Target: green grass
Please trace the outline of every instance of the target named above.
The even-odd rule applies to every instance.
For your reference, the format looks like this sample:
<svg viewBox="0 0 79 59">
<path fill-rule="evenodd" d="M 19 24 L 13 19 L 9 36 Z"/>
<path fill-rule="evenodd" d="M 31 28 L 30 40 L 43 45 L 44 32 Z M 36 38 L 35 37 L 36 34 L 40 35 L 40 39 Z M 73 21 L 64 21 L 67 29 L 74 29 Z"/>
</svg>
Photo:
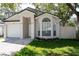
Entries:
<svg viewBox="0 0 79 59">
<path fill-rule="evenodd" d="M 60 40 L 56 39 L 58 40 L 40 40 L 42 41 L 38 40 L 35 40 L 33 41 L 28 45 L 19 51 L 15 53 L 17 54 L 14 55 L 19 56 L 79 56 L 79 40 L 68 40 L 64 39 L 66 40 L 62 40 L 58 39 Z"/>
</svg>

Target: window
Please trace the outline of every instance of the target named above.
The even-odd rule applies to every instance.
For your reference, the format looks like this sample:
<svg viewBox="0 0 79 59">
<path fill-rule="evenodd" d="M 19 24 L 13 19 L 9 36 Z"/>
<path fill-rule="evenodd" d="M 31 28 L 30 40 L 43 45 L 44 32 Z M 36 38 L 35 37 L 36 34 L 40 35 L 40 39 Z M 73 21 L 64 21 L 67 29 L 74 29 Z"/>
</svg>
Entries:
<svg viewBox="0 0 79 59">
<path fill-rule="evenodd" d="M 54 24 L 53 27 L 53 36 L 56 36 L 56 24 Z"/>
<path fill-rule="evenodd" d="M 40 31 L 38 31 L 38 36 L 40 36 Z"/>
<path fill-rule="evenodd" d="M 51 36 L 51 22 L 49 18 L 44 18 L 42 21 L 42 36 Z"/>
<path fill-rule="evenodd" d="M 44 18 L 42 22 L 50 22 L 50 19 L 48 18 Z"/>
</svg>

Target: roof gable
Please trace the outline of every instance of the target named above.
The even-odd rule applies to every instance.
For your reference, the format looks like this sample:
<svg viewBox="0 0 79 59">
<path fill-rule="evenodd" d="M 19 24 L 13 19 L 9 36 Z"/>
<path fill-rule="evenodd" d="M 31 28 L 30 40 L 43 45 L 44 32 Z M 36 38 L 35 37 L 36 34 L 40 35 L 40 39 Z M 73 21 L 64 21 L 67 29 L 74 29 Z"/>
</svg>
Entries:
<svg viewBox="0 0 79 59">
<path fill-rule="evenodd" d="M 62 20 L 58 17 L 50 13 L 44 13 L 36 17 L 35 18 L 35 19 L 39 18 L 46 14 L 47 15 L 51 16 L 56 19 L 60 21 L 59 22 Z"/>
<path fill-rule="evenodd" d="M 50 13 L 46 12 L 45 13 L 38 15 L 36 18 L 42 15 L 47 14 L 51 15 L 57 18 L 60 18 Z"/>
<path fill-rule="evenodd" d="M 21 12 L 26 11 L 26 10 L 35 14 L 35 13 L 27 8 L 26 8 L 22 10 L 21 11 L 16 13 L 12 15 L 5 19 L 7 19 L 11 17 L 21 13 Z M 5 20 L 4 19 L 4 21 L 5 21 Z"/>
</svg>

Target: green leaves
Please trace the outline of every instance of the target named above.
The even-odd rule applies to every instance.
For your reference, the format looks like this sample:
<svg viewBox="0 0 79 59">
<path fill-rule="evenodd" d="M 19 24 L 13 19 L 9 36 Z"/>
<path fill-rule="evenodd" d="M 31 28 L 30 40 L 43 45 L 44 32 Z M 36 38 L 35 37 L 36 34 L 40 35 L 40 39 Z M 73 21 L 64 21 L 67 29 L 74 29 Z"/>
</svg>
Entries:
<svg viewBox="0 0 79 59">
<path fill-rule="evenodd" d="M 71 15 L 70 16 L 71 9 L 65 4 L 57 4 L 57 7 L 55 4 L 51 3 L 36 3 L 34 4 L 36 8 L 36 9 L 48 12 L 52 13 L 51 11 L 53 10 L 53 14 L 57 16 L 61 19 L 61 23 L 62 23 L 64 27 L 65 25 L 68 21 Z"/>
<path fill-rule="evenodd" d="M 15 10 L 16 8 L 16 4 L 14 3 L 2 3 L 1 2 L 0 7 L 6 8 L 11 10 Z"/>
<path fill-rule="evenodd" d="M 33 5 L 37 8 L 35 9 L 40 9 L 40 10 L 48 12 L 52 10 L 52 7 L 54 7 L 54 4 L 50 3 L 34 3 Z"/>
</svg>

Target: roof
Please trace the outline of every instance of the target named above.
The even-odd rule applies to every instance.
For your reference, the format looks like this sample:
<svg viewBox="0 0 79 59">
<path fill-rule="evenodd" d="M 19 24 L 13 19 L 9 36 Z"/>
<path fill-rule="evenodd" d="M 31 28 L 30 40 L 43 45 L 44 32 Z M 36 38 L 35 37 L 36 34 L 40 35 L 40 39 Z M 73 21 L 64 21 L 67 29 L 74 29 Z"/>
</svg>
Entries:
<svg viewBox="0 0 79 59">
<path fill-rule="evenodd" d="M 54 16 L 58 18 L 60 18 L 55 15 L 47 12 L 46 12 L 44 13 L 43 13 L 35 17 L 38 17 L 46 13 Z"/>
<path fill-rule="evenodd" d="M 7 19 L 11 17 L 24 11 L 27 10 L 36 14 L 34 15 L 37 16 L 43 13 L 45 12 L 43 12 L 38 10 L 28 7 L 24 9 L 19 12 L 16 13 L 12 15 L 5 19 Z"/>
<path fill-rule="evenodd" d="M 4 20 L 4 22 L 19 22 L 21 20 Z"/>
<path fill-rule="evenodd" d="M 21 11 L 19 12 L 21 12 L 25 10 L 31 11 L 31 12 L 35 13 L 35 17 L 37 15 L 39 15 L 43 13 L 45 12 L 39 10 L 28 7 L 27 8 Z"/>
<path fill-rule="evenodd" d="M 35 13 L 34 17 L 37 17 L 43 14 L 47 13 L 53 15 L 53 14 L 46 12 L 45 12 L 35 9 L 28 7 L 24 9 L 19 12 L 16 13 L 7 18 L 5 19 L 7 19 L 13 16 L 22 12 L 26 10 L 31 12 Z M 12 22 L 10 21 L 4 20 L 4 22 Z M 54 14 L 54 16 L 55 16 L 55 15 Z"/>
</svg>

